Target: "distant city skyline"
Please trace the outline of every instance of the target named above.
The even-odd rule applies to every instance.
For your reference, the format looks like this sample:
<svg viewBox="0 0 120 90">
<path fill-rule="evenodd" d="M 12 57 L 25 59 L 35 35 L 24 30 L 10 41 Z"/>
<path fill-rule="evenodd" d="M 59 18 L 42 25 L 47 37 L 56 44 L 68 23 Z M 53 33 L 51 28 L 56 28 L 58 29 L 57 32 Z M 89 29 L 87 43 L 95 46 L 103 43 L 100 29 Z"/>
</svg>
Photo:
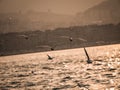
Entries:
<svg viewBox="0 0 120 90">
<path fill-rule="evenodd" d="M 22 12 L 32 10 L 34 11 L 45 12 L 49 11 L 50 12 L 61 14 L 73 15 L 79 12 L 83 12 L 89 8 L 102 2 L 106 0 L 0 0 L 0 12 L 15 12 L 24 11 Z"/>
</svg>

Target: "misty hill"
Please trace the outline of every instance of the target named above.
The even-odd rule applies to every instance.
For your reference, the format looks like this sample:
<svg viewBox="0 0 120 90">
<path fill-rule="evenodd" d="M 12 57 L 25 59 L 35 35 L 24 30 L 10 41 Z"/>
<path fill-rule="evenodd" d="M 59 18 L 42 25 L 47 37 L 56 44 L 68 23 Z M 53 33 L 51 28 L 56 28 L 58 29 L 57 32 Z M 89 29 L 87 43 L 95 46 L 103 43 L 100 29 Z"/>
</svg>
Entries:
<svg viewBox="0 0 120 90">
<path fill-rule="evenodd" d="M 27 31 L 41 30 L 52 29 L 59 27 L 66 27 L 70 26 L 71 23 L 73 19 L 73 16 L 65 15 L 57 14 L 50 12 L 40 12 L 31 11 L 27 12 L 23 12 L 25 13 L 20 12 L 10 13 L 1 13 L 0 16 L 0 33 L 12 32 Z"/>
<path fill-rule="evenodd" d="M 77 22 L 75 23 L 84 24 L 82 25 L 87 24 L 100 24 L 115 23 L 113 24 L 120 22 L 120 0 L 107 0 L 103 2 L 98 5 L 94 6 L 95 7 L 90 8 L 84 12 L 82 13 L 78 13 L 76 17 L 77 17 L 76 20 Z"/>
</svg>

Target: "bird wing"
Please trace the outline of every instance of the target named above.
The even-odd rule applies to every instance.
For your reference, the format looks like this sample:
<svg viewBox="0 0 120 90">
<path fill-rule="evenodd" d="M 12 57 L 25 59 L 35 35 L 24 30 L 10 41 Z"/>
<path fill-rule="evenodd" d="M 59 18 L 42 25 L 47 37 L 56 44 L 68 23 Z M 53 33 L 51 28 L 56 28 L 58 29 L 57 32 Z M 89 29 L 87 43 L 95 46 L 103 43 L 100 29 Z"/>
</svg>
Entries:
<svg viewBox="0 0 120 90">
<path fill-rule="evenodd" d="M 59 36 L 62 38 L 71 38 L 68 36 Z"/>
<path fill-rule="evenodd" d="M 82 38 L 78 38 L 78 40 L 80 40 L 86 42 L 87 40 Z"/>
<path fill-rule="evenodd" d="M 84 50 L 88 60 L 90 60 L 90 58 L 88 54 L 86 49 L 85 48 L 84 46 Z"/>
<path fill-rule="evenodd" d="M 26 35 L 18 35 L 18 37 L 29 37 Z"/>
</svg>

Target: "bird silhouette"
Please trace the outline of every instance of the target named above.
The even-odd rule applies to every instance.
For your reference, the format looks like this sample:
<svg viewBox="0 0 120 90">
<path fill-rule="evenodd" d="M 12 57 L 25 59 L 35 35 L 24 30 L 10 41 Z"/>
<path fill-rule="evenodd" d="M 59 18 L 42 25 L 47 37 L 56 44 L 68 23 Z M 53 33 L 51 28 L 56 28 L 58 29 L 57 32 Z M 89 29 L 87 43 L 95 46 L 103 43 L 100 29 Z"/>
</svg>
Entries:
<svg viewBox="0 0 120 90">
<path fill-rule="evenodd" d="M 52 57 L 51 56 L 47 54 L 48 58 L 48 60 L 52 60 L 54 58 Z"/>
<path fill-rule="evenodd" d="M 87 42 L 87 40 L 83 38 L 79 37 L 80 38 L 76 38 L 79 40 L 85 42 Z"/>
<path fill-rule="evenodd" d="M 60 38 L 64 38 L 69 39 L 70 43 L 71 42 L 73 41 L 73 37 L 67 36 L 60 36 Z"/>
<path fill-rule="evenodd" d="M 52 52 L 53 51 L 54 51 L 57 45 L 55 45 L 50 48 Z"/>
<path fill-rule="evenodd" d="M 49 48 L 52 50 L 50 51 L 54 51 L 54 47 Z"/>
<path fill-rule="evenodd" d="M 88 54 L 86 49 L 85 48 L 84 46 L 84 50 L 87 57 L 87 62 L 88 64 L 92 63 L 92 59 L 91 61 L 90 58 Z"/>
<path fill-rule="evenodd" d="M 69 37 L 69 41 L 72 42 L 73 40 L 73 38 L 71 37 Z"/>
<path fill-rule="evenodd" d="M 80 38 L 77 38 L 73 37 L 75 38 L 68 36 L 60 36 L 60 38 L 65 38 L 69 39 L 70 43 L 71 42 L 74 40 L 72 39 L 82 41 L 84 42 L 87 42 L 87 40 L 83 38 L 79 37 Z"/>
<path fill-rule="evenodd" d="M 25 38 L 27 40 L 29 37 L 30 36 L 24 35 L 18 35 L 21 37 Z"/>
<path fill-rule="evenodd" d="M 40 48 L 51 49 L 49 50 L 54 51 L 56 46 L 57 45 L 53 46 L 48 45 L 44 45 L 42 46 L 37 46 L 35 47 Z"/>
</svg>

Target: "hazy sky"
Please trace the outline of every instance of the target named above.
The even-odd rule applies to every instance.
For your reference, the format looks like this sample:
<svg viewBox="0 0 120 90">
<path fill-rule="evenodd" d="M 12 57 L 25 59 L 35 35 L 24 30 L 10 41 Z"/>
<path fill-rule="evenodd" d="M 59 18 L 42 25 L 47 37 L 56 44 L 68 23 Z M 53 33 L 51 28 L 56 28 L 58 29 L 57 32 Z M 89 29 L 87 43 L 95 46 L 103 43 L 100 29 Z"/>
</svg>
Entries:
<svg viewBox="0 0 120 90">
<path fill-rule="evenodd" d="M 0 12 L 8 12 L 9 10 L 9 12 L 13 11 L 11 12 L 16 11 L 21 11 L 19 10 L 23 11 L 28 10 L 45 11 L 45 12 L 49 10 L 52 11 L 50 12 L 65 14 L 74 14 L 78 12 L 82 12 L 87 9 L 93 6 L 102 2 L 102 1 L 106 1 L 104 0 L 0 0 Z"/>
</svg>

